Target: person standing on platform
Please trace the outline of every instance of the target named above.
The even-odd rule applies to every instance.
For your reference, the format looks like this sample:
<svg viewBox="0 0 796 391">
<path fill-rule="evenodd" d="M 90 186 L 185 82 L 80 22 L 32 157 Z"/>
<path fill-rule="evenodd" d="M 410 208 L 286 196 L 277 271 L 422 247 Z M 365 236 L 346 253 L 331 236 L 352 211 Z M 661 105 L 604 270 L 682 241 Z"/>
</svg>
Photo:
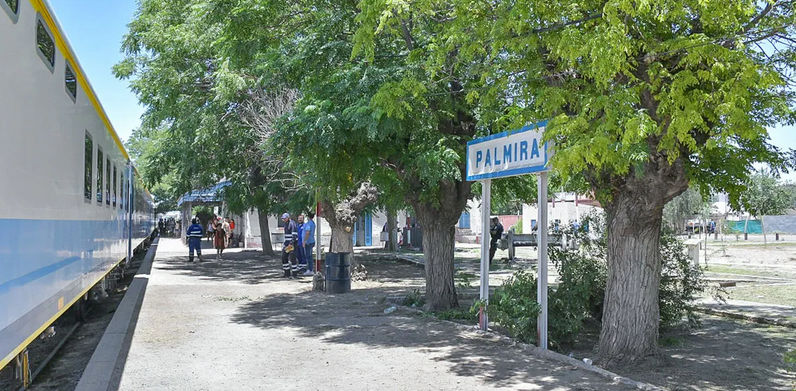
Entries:
<svg viewBox="0 0 796 391">
<path fill-rule="evenodd" d="M 235 223 L 234 219 L 230 218 L 229 224 L 230 228 L 228 235 L 230 239 L 229 242 L 230 242 L 229 247 L 233 247 L 234 237 L 235 237 L 234 233 L 235 227 Z M 237 247 L 237 245 L 234 246 Z"/>
<path fill-rule="evenodd" d="M 217 260 L 221 260 L 221 258 L 223 251 L 226 247 L 226 243 L 227 239 L 226 236 L 226 232 L 223 227 L 222 223 L 217 223 L 215 227 L 214 235 L 214 247 L 217 252 Z"/>
<path fill-rule="evenodd" d="M 196 252 L 198 256 L 199 261 L 202 262 L 201 245 L 201 240 L 204 235 L 204 231 L 197 218 L 194 217 L 192 220 L 192 224 L 188 228 L 186 234 L 189 247 L 189 262 L 193 262 L 194 256 L 194 252 Z"/>
<path fill-rule="evenodd" d="M 304 256 L 307 263 L 307 269 L 304 275 L 314 275 L 314 270 L 313 249 L 315 242 L 315 233 L 316 225 L 313 219 L 315 215 L 313 212 L 307 212 L 307 220 L 304 224 L 302 233 L 303 239 Z"/>
<path fill-rule="evenodd" d="M 230 228 L 229 219 L 227 218 L 223 218 L 222 221 L 222 229 L 224 230 L 225 236 L 224 234 L 225 248 L 229 246 L 231 229 Z"/>
<path fill-rule="evenodd" d="M 296 277 L 298 273 L 298 268 L 295 250 L 298 243 L 298 231 L 296 223 L 291 219 L 289 213 L 284 213 L 281 217 L 284 223 L 284 239 L 282 253 L 282 266 L 285 278 Z"/>
<path fill-rule="evenodd" d="M 297 260 L 299 267 L 299 273 L 304 274 L 307 269 L 307 263 L 306 258 L 304 253 L 303 240 L 304 217 L 303 213 L 297 216 L 297 245 L 296 252 Z"/>
<path fill-rule="evenodd" d="M 491 266 L 491 264 L 498 246 L 498 242 L 502 235 L 504 229 L 498 218 L 499 217 L 492 217 L 490 227 L 490 235 L 491 239 L 490 243 L 489 262 Z"/>
<path fill-rule="evenodd" d="M 207 237 L 211 244 L 214 238 L 214 234 L 216 222 L 215 216 L 214 216 L 208 221 L 207 228 Z"/>
</svg>

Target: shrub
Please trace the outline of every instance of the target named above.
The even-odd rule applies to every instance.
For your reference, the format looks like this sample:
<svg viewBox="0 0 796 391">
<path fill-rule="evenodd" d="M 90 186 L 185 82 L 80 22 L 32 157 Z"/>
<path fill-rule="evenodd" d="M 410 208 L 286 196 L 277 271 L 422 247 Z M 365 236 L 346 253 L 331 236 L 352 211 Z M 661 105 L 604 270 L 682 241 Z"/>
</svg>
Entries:
<svg viewBox="0 0 796 391">
<path fill-rule="evenodd" d="M 601 319 L 607 276 L 606 254 L 601 215 L 587 217 L 580 227 L 564 227 L 563 233 L 578 243 L 576 248 L 549 247 L 549 257 L 559 273 L 559 285 L 548 292 L 548 319 L 549 341 L 553 347 L 573 342 L 588 318 Z M 662 274 L 659 297 L 660 313 L 660 326 L 664 328 L 678 326 L 685 317 L 690 326 L 699 326 L 694 299 L 707 288 L 701 269 L 693 265 L 687 257 L 683 243 L 668 234 L 661 237 Z M 536 275 L 520 270 L 497 290 L 488 308 L 491 319 L 500 324 L 513 336 L 525 342 L 536 343 L 536 321 L 540 308 L 536 301 L 537 289 Z"/>
<path fill-rule="evenodd" d="M 670 235 L 664 235 L 661 239 L 661 245 L 662 273 L 659 294 L 660 324 L 662 328 L 678 326 L 685 317 L 690 327 L 698 327 L 700 323 L 694 302 L 697 296 L 707 289 L 707 284 L 703 277 L 703 271 L 697 266 L 693 265 L 692 261 L 686 256 L 686 250 L 684 245 L 681 241 Z"/>
<path fill-rule="evenodd" d="M 534 343 L 536 339 L 536 321 L 540 308 L 536 300 L 537 284 L 536 276 L 526 271 L 518 271 L 513 275 L 498 289 L 490 300 L 487 308 L 490 319 L 506 329 L 509 334 L 525 342 Z"/>
</svg>

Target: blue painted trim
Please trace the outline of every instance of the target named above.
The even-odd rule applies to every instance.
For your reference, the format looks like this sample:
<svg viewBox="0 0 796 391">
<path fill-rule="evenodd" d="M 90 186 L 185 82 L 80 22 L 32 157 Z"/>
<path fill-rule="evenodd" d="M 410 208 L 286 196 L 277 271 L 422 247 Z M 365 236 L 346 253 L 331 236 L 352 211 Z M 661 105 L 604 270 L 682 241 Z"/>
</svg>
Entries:
<svg viewBox="0 0 796 391">
<path fill-rule="evenodd" d="M 7 293 L 14 287 L 18 287 L 45 277 L 82 259 L 79 257 L 70 257 L 58 262 L 39 268 L 24 275 L 5 282 L 0 285 L 0 295 Z"/>
<path fill-rule="evenodd" d="M 0 247 L 0 358 L 4 357 L 18 347 L 61 309 L 57 306 L 57 302 L 70 303 L 79 294 L 104 275 L 127 255 L 130 232 L 133 236 L 131 245 L 136 246 L 148 236 L 152 229 L 153 221 L 139 212 L 131 223 L 124 211 L 119 210 L 105 220 L 49 220 L 0 218 L 0 236 L 2 240 Z M 9 327 L 22 319 L 27 319 L 20 325 Z"/>
</svg>

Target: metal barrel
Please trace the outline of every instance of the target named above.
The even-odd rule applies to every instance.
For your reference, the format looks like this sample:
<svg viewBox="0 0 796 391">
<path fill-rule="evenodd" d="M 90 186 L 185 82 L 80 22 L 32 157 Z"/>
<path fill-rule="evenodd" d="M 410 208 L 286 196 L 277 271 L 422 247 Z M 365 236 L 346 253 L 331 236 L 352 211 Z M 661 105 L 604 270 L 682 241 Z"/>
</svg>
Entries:
<svg viewBox="0 0 796 391">
<path fill-rule="evenodd" d="M 327 253 L 325 256 L 325 281 L 326 287 L 325 289 L 327 293 L 345 293 L 351 291 L 351 279 L 350 275 L 351 253 Z"/>
</svg>

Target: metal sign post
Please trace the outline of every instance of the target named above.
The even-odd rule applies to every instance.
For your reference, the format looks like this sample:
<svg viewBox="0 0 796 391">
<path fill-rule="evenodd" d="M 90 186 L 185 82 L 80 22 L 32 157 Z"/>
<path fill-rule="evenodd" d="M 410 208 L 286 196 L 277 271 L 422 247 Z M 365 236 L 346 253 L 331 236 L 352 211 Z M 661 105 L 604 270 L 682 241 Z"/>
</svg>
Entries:
<svg viewBox="0 0 796 391">
<path fill-rule="evenodd" d="M 538 216 L 537 220 L 538 252 L 537 301 L 540 306 L 540 312 L 537 321 L 537 335 L 538 347 L 546 350 L 548 345 L 547 341 L 548 309 L 547 297 L 548 289 L 548 275 L 547 271 L 548 261 L 548 237 L 547 233 L 548 227 L 548 209 L 547 200 L 548 176 L 547 172 L 542 172 L 537 176 L 538 192 Z"/>
<path fill-rule="evenodd" d="M 539 278 L 537 298 L 542 309 L 538 319 L 539 346 L 546 349 L 547 345 L 547 194 L 547 172 L 549 168 L 549 159 L 552 155 L 552 146 L 542 140 L 546 125 L 545 121 L 521 129 L 492 135 L 467 142 L 467 181 L 478 181 L 482 182 L 481 251 L 481 278 L 480 297 L 482 304 L 479 314 L 479 325 L 481 330 L 488 330 L 488 321 L 487 312 L 489 296 L 489 230 L 491 191 L 491 179 L 534 173 L 539 174 L 539 218 L 537 223 L 539 238 Z"/>
<path fill-rule="evenodd" d="M 489 296 L 489 257 L 490 245 L 489 224 L 491 204 L 491 179 L 486 179 L 481 181 L 482 187 L 482 210 L 481 223 L 482 227 L 481 244 L 481 258 L 480 271 L 481 275 L 480 284 L 480 299 L 483 304 L 479 310 L 479 325 L 481 330 L 488 331 L 488 316 L 486 310 L 485 303 L 487 303 Z"/>
</svg>

